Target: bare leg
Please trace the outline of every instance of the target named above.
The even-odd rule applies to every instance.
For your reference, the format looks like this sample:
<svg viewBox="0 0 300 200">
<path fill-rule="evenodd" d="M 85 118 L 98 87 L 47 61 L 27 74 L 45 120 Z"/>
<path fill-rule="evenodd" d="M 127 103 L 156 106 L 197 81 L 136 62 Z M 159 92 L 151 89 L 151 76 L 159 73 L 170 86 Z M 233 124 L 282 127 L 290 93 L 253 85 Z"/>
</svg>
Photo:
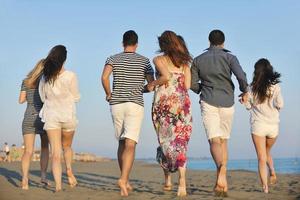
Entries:
<svg viewBox="0 0 300 200">
<path fill-rule="evenodd" d="M 225 180 L 224 184 L 225 182 L 224 192 L 227 192 L 228 191 L 227 176 L 227 172 L 226 168 L 227 170 L 228 155 L 227 140 L 228 139 L 222 139 L 222 148 L 223 158 L 223 162 L 222 166 L 225 166 L 222 169 L 225 174 Z"/>
<path fill-rule="evenodd" d="M 66 171 L 68 178 L 69 183 L 71 187 L 75 187 L 77 185 L 77 181 L 72 171 L 73 152 L 73 151 L 71 147 L 73 139 L 74 133 L 74 131 L 66 132 L 63 131 L 62 134 L 62 144 L 63 148 L 64 156 L 66 167 Z"/>
<path fill-rule="evenodd" d="M 258 162 L 258 168 L 263 190 L 266 193 L 268 193 L 268 188 L 267 177 L 268 175 L 267 170 L 267 166 L 266 161 L 267 163 L 266 143 L 266 137 L 262 137 L 252 134 L 252 138 L 254 143 L 257 154 Z"/>
<path fill-rule="evenodd" d="M 29 189 L 28 184 L 29 176 L 28 178 L 30 164 L 34 149 L 35 138 L 35 134 L 34 133 L 32 134 L 27 134 L 23 135 L 23 138 L 25 147 L 24 152 L 22 158 L 22 176 L 23 174 L 22 181 L 22 189 L 26 190 Z"/>
<path fill-rule="evenodd" d="M 121 172 L 122 170 L 122 155 L 124 151 L 125 147 L 125 140 L 119 140 L 118 152 L 117 153 L 118 158 L 118 162 L 120 170 Z"/>
<path fill-rule="evenodd" d="M 177 196 L 181 196 L 179 197 L 185 196 L 187 195 L 186 190 L 186 180 L 185 176 L 186 172 L 186 168 L 184 167 L 180 167 L 178 168 L 179 176 L 179 182 L 178 180 L 179 184 L 178 189 Z"/>
<path fill-rule="evenodd" d="M 273 161 L 271 154 L 271 149 L 274 144 L 275 143 L 277 138 L 276 137 L 274 138 L 267 138 L 266 141 L 266 146 L 267 160 L 267 164 L 269 169 L 270 179 L 270 184 L 275 184 L 277 180 L 276 174 L 274 166 Z"/>
<path fill-rule="evenodd" d="M 122 161 L 122 165 L 121 176 L 118 182 L 119 186 L 121 190 L 121 196 L 128 196 L 127 184 L 129 179 L 129 174 L 131 170 L 133 164 L 135 153 L 136 142 L 130 139 L 126 138 L 125 141 L 125 147 L 123 152 L 121 156 Z"/>
<path fill-rule="evenodd" d="M 118 151 L 118 155 L 117 153 L 118 158 L 118 162 L 120 170 L 121 172 L 122 170 L 122 155 L 124 151 L 125 147 L 125 140 L 120 140 L 119 142 Z M 130 192 L 131 190 L 132 192 L 133 188 L 130 184 L 128 180 L 127 184 L 127 188 Z"/>
<path fill-rule="evenodd" d="M 47 130 L 47 133 L 49 141 L 51 146 L 52 162 L 52 171 L 54 178 L 56 186 L 56 190 L 57 192 L 61 190 L 62 186 L 62 173 L 61 160 L 62 144 L 61 140 L 62 136 L 61 131 L 60 129 L 56 130 Z"/>
<path fill-rule="evenodd" d="M 217 178 L 216 182 L 215 191 L 218 196 L 220 195 L 222 195 L 218 193 L 221 192 L 223 193 L 225 189 L 226 186 L 227 188 L 226 175 L 226 166 L 223 165 L 223 157 L 222 140 L 220 137 L 216 137 L 209 140 L 210 147 L 210 151 L 216 165 L 217 169 Z"/>
<path fill-rule="evenodd" d="M 47 180 L 47 170 L 49 158 L 49 143 L 48 139 L 47 134 L 42 134 L 40 135 L 41 141 L 41 153 L 40 158 L 41 176 L 41 183 L 42 183 L 48 186 L 50 184 Z"/>
<path fill-rule="evenodd" d="M 163 188 L 163 190 L 167 191 L 171 191 L 172 189 L 171 175 L 170 174 L 168 170 L 163 169 L 164 173 L 165 180 L 165 184 Z"/>
</svg>

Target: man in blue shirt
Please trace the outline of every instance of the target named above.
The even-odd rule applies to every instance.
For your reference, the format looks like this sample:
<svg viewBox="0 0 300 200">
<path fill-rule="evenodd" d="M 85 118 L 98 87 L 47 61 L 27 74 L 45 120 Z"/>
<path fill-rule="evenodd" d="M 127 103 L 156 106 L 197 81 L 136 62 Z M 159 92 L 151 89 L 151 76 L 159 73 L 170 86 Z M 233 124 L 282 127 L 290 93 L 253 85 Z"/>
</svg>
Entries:
<svg viewBox="0 0 300 200">
<path fill-rule="evenodd" d="M 195 93 L 200 94 L 200 99 L 201 111 L 203 123 L 210 146 L 210 151 L 217 167 L 217 181 L 214 189 L 217 195 L 227 195 L 228 185 L 227 187 L 226 168 L 228 155 L 227 150 L 227 141 L 230 137 L 232 123 L 234 111 L 234 85 L 231 78 L 232 72 L 236 77 L 239 84 L 239 88 L 241 92 L 242 101 L 246 101 L 248 85 L 245 72 L 242 69 L 236 56 L 232 55 L 229 50 L 224 49 L 225 36 L 223 32 L 219 30 L 212 30 L 209 35 L 210 46 L 205 52 L 194 59 L 191 67 L 192 81 L 191 88 Z"/>
</svg>

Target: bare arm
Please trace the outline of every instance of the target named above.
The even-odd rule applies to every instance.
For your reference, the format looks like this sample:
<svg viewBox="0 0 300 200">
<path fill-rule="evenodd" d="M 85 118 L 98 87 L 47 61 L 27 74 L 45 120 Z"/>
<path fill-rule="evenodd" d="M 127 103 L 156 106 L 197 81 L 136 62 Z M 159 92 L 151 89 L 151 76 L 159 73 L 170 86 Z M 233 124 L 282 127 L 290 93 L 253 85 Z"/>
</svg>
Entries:
<svg viewBox="0 0 300 200">
<path fill-rule="evenodd" d="M 24 104 L 22 103 L 26 102 L 26 91 L 21 91 L 19 95 L 19 104 Z"/>
<path fill-rule="evenodd" d="M 110 79 L 109 79 L 113 69 L 112 66 L 107 64 L 106 66 L 105 64 L 102 74 L 101 79 L 103 88 L 106 94 L 106 100 L 108 100 L 112 97 L 111 96 Z"/>
<path fill-rule="evenodd" d="M 190 89 L 191 85 L 191 71 L 189 67 L 190 66 L 185 66 L 184 69 L 185 83 L 184 82 L 185 86 L 185 87 L 187 90 Z"/>
<path fill-rule="evenodd" d="M 153 59 L 153 62 L 157 71 L 158 71 L 160 75 L 158 79 L 151 82 L 148 87 L 151 92 L 155 86 L 160 85 L 166 84 L 169 80 L 170 79 L 170 75 L 168 70 L 166 66 L 166 65 L 163 64 L 163 58 L 158 56 Z"/>
</svg>

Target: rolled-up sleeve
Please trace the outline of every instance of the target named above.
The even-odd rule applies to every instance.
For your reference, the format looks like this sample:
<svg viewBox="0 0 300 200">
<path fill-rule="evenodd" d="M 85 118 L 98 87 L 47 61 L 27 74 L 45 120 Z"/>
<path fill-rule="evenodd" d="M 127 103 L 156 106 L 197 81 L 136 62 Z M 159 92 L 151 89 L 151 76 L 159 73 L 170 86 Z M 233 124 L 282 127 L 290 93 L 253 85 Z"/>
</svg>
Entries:
<svg viewBox="0 0 300 200">
<path fill-rule="evenodd" d="M 231 55 L 230 62 L 230 67 L 233 73 L 236 77 L 238 81 L 239 85 L 239 88 L 241 92 L 247 92 L 248 90 L 248 85 L 247 81 L 246 74 L 243 70 L 236 56 Z"/>
<path fill-rule="evenodd" d="M 193 60 L 191 68 L 191 87 L 190 89 L 194 92 L 198 94 L 200 93 L 201 89 L 201 84 L 199 83 L 200 79 L 198 69 L 196 63 L 196 62 L 197 61 Z"/>
</svg>

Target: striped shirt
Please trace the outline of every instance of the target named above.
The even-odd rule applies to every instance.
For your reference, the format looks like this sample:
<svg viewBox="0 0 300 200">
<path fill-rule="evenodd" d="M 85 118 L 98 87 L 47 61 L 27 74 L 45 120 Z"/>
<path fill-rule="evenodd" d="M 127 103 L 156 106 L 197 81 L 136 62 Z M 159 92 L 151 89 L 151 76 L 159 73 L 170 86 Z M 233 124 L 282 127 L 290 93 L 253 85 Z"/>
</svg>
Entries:
<svg viewBox="0 0 300 200">
<path fill-rule="evenodd" d="M 128 102 L 132 102 L 142 106 L 144 105 L 143 96 L 143 92 L 145 80 L 147 74 L 152 75 L 154 72 L 152 67 L 148 58 L 134 52 L 123 52 L 118 54 L 117 54 L 110 57 L 106 59 L 105 65 L 111 65 L 113 70 L 112 69 L 113 75 L 113 89 L 110 101 L 109 100 L 110 105 L 113 105 Z"/>
</svg>

